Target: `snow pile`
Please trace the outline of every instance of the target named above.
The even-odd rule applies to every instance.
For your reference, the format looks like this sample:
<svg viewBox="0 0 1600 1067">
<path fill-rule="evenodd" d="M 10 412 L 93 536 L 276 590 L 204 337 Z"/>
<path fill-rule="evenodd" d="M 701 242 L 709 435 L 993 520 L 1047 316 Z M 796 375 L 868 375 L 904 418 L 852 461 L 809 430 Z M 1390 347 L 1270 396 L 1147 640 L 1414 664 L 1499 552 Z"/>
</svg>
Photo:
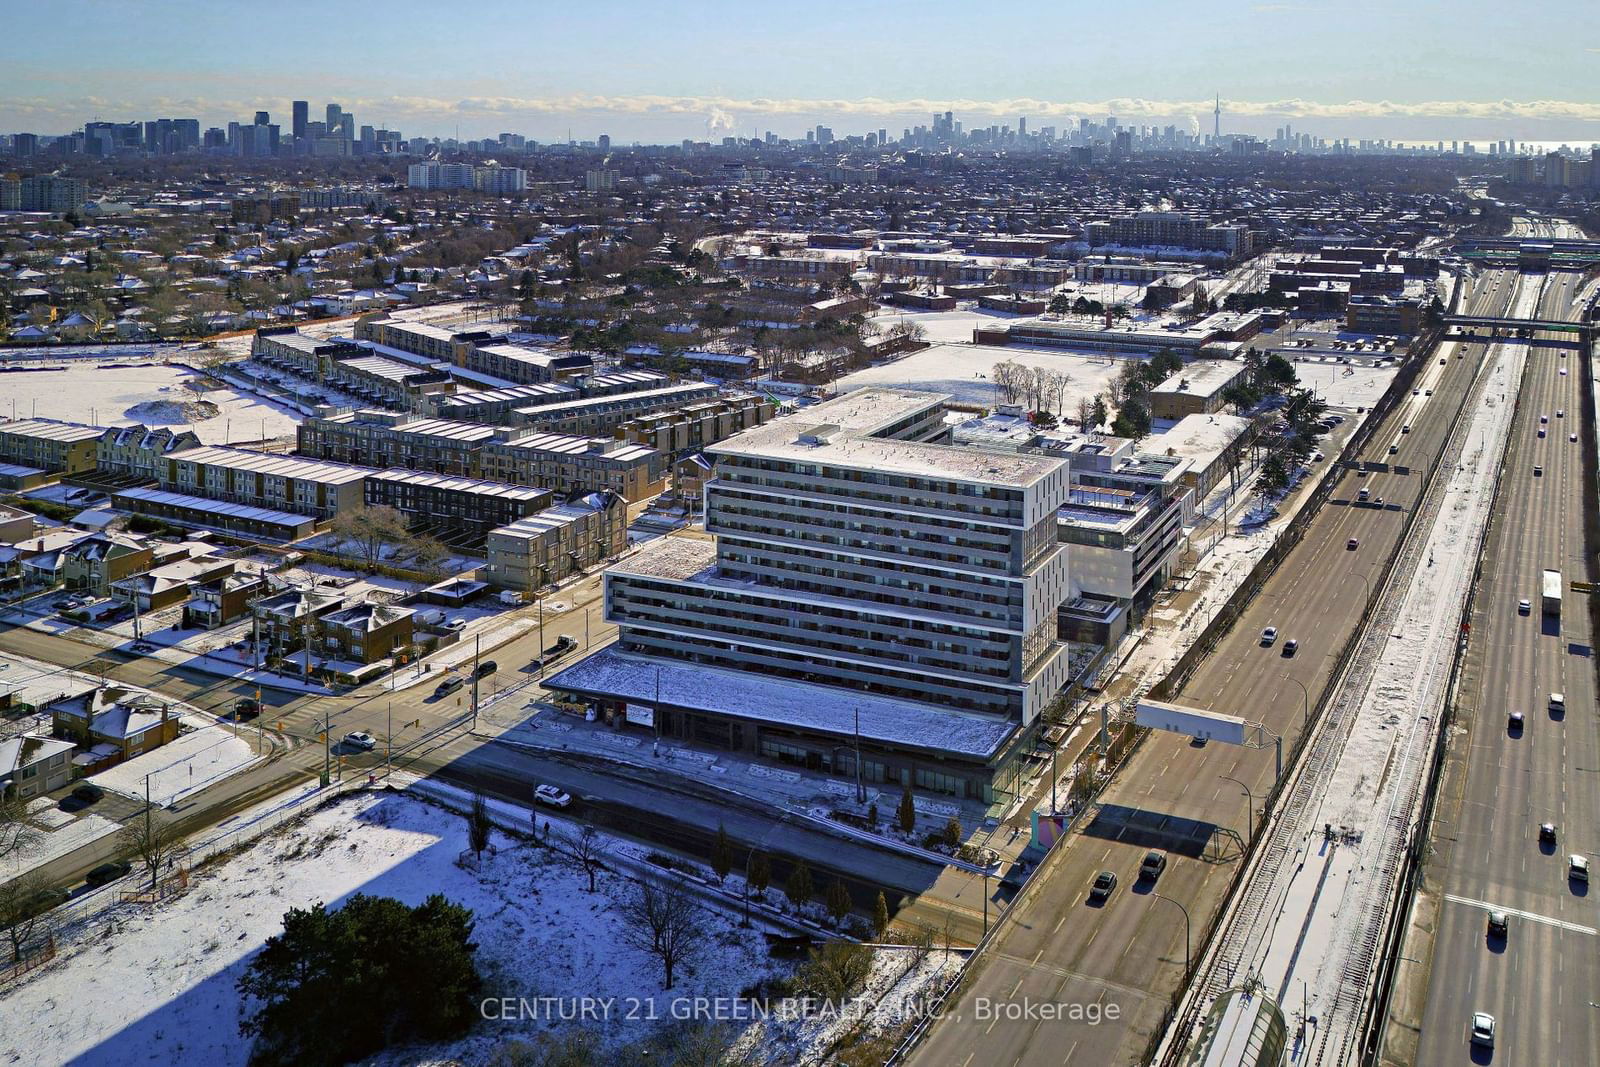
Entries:
<svg viewBox="0 0 1600 1067">
<path fill-rule="evenodd" d="M 477 874 L 456 864 L 467 843 L 463 818 L 410 796 L 388 793 L 355 795 L 326 807 L 193 878 L 190 890 L 159 910 L 124 908 L 109 914 L 92 929 L 67 930 L 59 941 L 60 959 L 0 995 L 0 1061 L 111 1063 L 203 1063 L 211 1067 L 246 1063 L 249 1050 L 237 1033 L 241 1010 L 234 983 L 267 937 L 280 932 L 284 911 L 323 902 L 334 906 L 355 892 L 395 897 L 412 906 L 439 892 L 473 910 L 484 996 L 523 998 L 534 1008 L 538 997 L 616 998 L 601 1027 L 608 1040 L 637 1041 L 671 1020 L 673 1008 L 691 997 L 731 997 L 771 970 L 760 933 L 738 929 L 734 920 L 706 911 L 704 947 L 695 959 L 679 967 L 675 989 L 664 995 L 658 965 L 623 941 L 619 907 L 632 885 L 602 872 L 597 893 L 588 893 L 586 876 L 543 849 L 496 833 Z M 495 1044 L 548 1031 L 546 1017 L 485 1022 L 460 1042 L 394 1061 L 483 1062 Z M 62 1005 L 100 1005 L 93 1009 L 62 1011 Z"/>
<path fill-rule="evenodd" d="M 172 742 L 93 776 L 91 780 L 102 787 L 141 798 L 145 796 L 147 775 L 149 779 L 149 797 L 156 805 L 170 805 L 205 787 L 242 770 L 257 761 L 258 757 L 246 736 L 236 737 L 224 727 L 213 726 L 184 734 Z"/>
</svg>

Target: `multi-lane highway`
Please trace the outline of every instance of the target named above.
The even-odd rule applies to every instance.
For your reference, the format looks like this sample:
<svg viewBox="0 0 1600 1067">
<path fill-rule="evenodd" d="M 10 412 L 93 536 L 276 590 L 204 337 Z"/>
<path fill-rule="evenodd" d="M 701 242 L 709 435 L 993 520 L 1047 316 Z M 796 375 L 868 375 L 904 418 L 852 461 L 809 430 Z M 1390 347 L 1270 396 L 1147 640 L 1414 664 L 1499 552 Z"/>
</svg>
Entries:
<svg viewBox="0 0 1600 1067">
<path fill-rule="evenodd" d="M 1600 735 L 1588 606 L 1568 588 L 1559 621 L 1541 618 L 1541 571 L 1560 570 L 1564 583 L 1586 579 L 1583 506 L 1584 456 L 1581 391 L 1590 387 L 1575 349 L 1532 346 L 1476 599 L 1461 691 L 1462 727 L 1452 745 L 1458 760 L 1444 784 L 1433 831 L 1430 910 L 1437 914 L 1425 1011 L 1415 1063 L 1600 1064 L 1600 914 L 1592 888 L 1568 879 L 1568 855 L 1581 853 L 1600 864 Z M 1552 275 L 1540 316 L 1573 319 L 1578 275 Z M 1473 1012 L 1488 1012 L 1498 1021 L 1494 1050 L 1468 1046 Z M 1488 910 L 1504 910 L 1509 918 L 1506 938 L 1488 936 Z M 1541 845 L 1537 830 L 1544 821 L 1556 824 L 1557 841 Z M 1551 692 L 1565 694 L 1566 714 L 1549 710 Z M 1521 730 L 1508 726 L 1512 711 L 1524 716 Z M 1538 339 L 1570 344 L 1553 334 Z"/>
<path fill-rule="evenodd" d="M 1185 964 L 1186 938 L 1196 947 L 1221 908 L 1262 798 L 1273 786 L 1274 754 L 1217 744 L 1199 748 L 1181 737 L 1158 733 L 1149 738 L 1108 789 L 1084 829 L 1058 847 L 1036 878 L 1045 880 L 1019 908 L 1009 912 L 960 1003 L 930 1031 L 914 1062 L 936 1064 L 1084 1063 L 1096 1065 L 1139 1062 L 1158 1031 Z M 1415 392 L 1394 409 L 1358 458 L 1380 468 L 1363 475 L 1350 469 L 1298 544 L 1175 699 L 1180 702 L 1261 722 L 1291 743 L 1299 735 L 1309 700 L 1323 687 L 1364 608 L 1478 371 L 1483 344 L 1443 345 L 1417 376 Z M 1521 285 L 1541 282 L 1496 270 L 1477 280 L 1463 306 L 1472 314 L 1505 314 L 1513 307 Z M 1120 883 L 1104 907 L 1086 905 L 1088 884 L 1101 868 L 1116 872 Z M 1169 865 L 1154 884 L 1135 879 L 1140 859 L 1150 847 L 1169 851 Z M 1269 646 L 1259 636 L 1269 626 L 1278 627 L 1278 640 Z M 1285 654 L 1289 639 L 1299 642 L 1295 655 Z"/>
</svg>

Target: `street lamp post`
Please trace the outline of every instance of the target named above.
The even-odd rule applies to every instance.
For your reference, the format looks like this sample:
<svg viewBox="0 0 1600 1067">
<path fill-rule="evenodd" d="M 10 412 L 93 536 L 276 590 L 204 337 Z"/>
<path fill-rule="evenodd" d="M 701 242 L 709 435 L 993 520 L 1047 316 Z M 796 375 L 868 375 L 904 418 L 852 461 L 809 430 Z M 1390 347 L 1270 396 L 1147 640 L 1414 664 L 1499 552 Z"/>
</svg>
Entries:
<svg viewBox="0 0 1600 1067">
<path fill-rule="evenodd" d="M 1185 921 L 1185 960 L 1184 977 L 1188 976 L 1192 962 L 1191 955 L 1191 919 L 1186 907 L 1175 899 L 1153 891 L 1149 894 L 1156 899 L 1163 900 L 1178 907 L 1184 915 Z"/>
<path fill-rule="evenodd" d="M 1303 710 L 1302 733 L 1303 735 L 1308 728 L 1309 716 L 1309 693 L 1307 688 L 1304 683 L 1292 677 L 1285 675 L 1284 680 L 1291 682 L 1301 688 L 1303 696 Z"/>
<path fill-rule="evenodd" d="M 1254 803 L 1253 794 L 1249 787 L 1239 779 L 1226 775 L 1219 775 L 1218 777 L 1238 785 L 1244 792 L 1247 798 L 1246 842 L 1247 846 L 1253 839 L 1254 825 Z"/>
</svg>

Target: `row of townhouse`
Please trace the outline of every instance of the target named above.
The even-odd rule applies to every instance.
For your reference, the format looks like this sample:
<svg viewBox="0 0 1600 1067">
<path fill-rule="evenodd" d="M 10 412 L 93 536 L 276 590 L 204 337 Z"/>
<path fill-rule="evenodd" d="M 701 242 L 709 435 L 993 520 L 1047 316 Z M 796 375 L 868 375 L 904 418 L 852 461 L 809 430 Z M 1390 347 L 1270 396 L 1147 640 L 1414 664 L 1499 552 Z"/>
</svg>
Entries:
<svg viewBox="0 0 1600 1067">
<path fill-rule="evenodd" d="M 297 431 L 299 454 L 342 463 L 356 463 L 543 487 L 558 495 L 611 490 L 633 503 L 659 494 L 664 486 L 666 460 L 657 450 L 626 442 L 427 418 L 374 410 L 361 410 L 305 420 Z"/>
<path fill-rule="evenodd" d="M 487 565 L 483 576 L 491 583 L 511 589 L 529 591 L 591 568 L 620 553 L 627 545 L 627 503 L 615 493 L 605 492 L 577 496 L 567 503 L 551 507 L 489 532 L 486 543 Z"/>
</svg>

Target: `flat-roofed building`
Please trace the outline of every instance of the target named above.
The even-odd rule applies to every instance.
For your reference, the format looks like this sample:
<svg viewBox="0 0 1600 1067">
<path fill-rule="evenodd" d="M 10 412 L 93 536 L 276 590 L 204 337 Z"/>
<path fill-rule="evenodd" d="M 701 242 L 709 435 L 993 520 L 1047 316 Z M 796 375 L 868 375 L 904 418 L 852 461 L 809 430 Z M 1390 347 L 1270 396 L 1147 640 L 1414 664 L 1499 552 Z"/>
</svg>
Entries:
<svg viewBox="0 0 1600 1067">
<path fill-rule="evenodd" d="M 1248 226 L 1235 223 L 1215 223 L 1200 217 L 1177 211 L 1141 211 L 1130 215 L 1089 223 L 1084 229 L 1090 247 L 1109 245 L 1128 247 L 1167 247 L 1223 253 L 1230 258 L 1248 256 L 1253 248 Z"/>
<path fill-rule="evenodd" d="M 522 519 L 552 505 L 553 493 L 542 488 L 395 468 L 374 472 L 365 482 L 365 498 L 368 506 L 388 506 L 406 515 L 414 529 L 424 529 L 450 542 L 460 539 L 479 545 L 490 530 Z"/>
<path fill-rule="evenodd" d="M 456 362 L 463 367 L 515 383 L 528 384 L 563 381 L 589 373 L 593 367 L 593 357 L 586 353 L 565 351 L 508 343 L 473 344 L 462 351 Z"/>
<path fill-rule="evenodd" d="M 297 429 L 297 450 L 301 455 L 376 467 L 401 468 L 465 477 L 477 477 L 479 470 L 478 452 L 488 443 L 512 431 L 486 424 L 450 421 L 372 409 L 363 409 L 304 420 Z"/>
<path fill-rule="evenodd" d="M 547 486 L 560 495 L 611 489 L 632 504 L 655 497 L 665 490 L 667 456 L 654 448 L 619 440 L 548 433 L 534 430 L 492 442 L 483 449 L 482 476 L 521 484 Z"/>
<path fill-rule="evenodd" d="M 326 520 L 341 510 L 354 510 L 363 507 L 365 478 L 372 472 L 367 468 L 227 447 L 203 446 L 169 454 L 159 481 L 163 491 L 270 510 L 292 512 Z"/>
<path fill-rule="evenodd" d="M 575 386 L 551 382 L 531 384 L 498 389 L 461 391 L 453 394 L 439 394 L 429 398 L 424 408 L 427 414 L 446 420 L 483 422 L 503 425 L 507 423 L 513 409 L 545 403 L 557 403 L 579 399 L 583 396 Z"/>
<path fill-rule="evenodd" d="M 72 475 L 94 472 L 98 461 L 98 443 L 106 428 L 42 418 L 0 421 L 0 458 L 10 464 L 34 468 L 48 472 Z"/>
<path fill-rule="evenodd" d="M 709 383 L 686 383 L 661 388 L 516 408 L 511 418 L 514 424 L 548 431 L 593 436 L 609 436 L 625 423 L 638 416 L 672 411 L 714 399 L 719 395 L 719 387 Z"/>
<path fill-rule="evenodd" d="M 664 736 L 679 736 L 839 770 L 837 745 L 853 737 L 847 717 L 820 714 L 858 700 L 887 701 L 924 733 L 920 745 L 908 736 L 874 743 L 862 729 L 863 778 L 984 799 L 1044 710 L 1070 682 L 1071 656 L 1057 635 L 1059 605 L 1069 597 L 1066 551 L 1057 536 L 1057 511 L 1069 492 L 1068 463 L 1051 456 L 993 452 L 948 444 L 946 395 L 869 387 L 808 409 L 804 419 L 777 420 L 710 447 L 715 473 L 706 487 L 706 531 L 716 539 L 666 538 L 607 570 L 606 618 L 619 626 L 619 644 L 550 679 L 550 688 L 598 697 L 624 661 L 641 684 L 612 695 L 630 705 L 651 704 L 648 683 L 653 669 L 708 671 L 707 689 L 720 689 L 722 675 L 739 676 L 745 688 L 812 691 L 807 713 L 785 698 L 731 714 L 710 695 L 685 705 L 681 694 L 654 707 L 656 729 Z"/>
<path fill-rule="evenodd" d="M 622 439 L 655 448 L 675 458 L 687 452 L 696 452 L 745 430 L 764 424 L 776 415 L 776 405 L 770 398 L 752 393 L 721 394 L 705 403 L 693 404 L 681 410 L 640 416 L 621 425 L 617 432 Z"/>
<path fill-rule="evenodd" d="M 147 515 L 180 525 L 211 529 L 274 541 L 292 542 L 315 533 L 317 520 L 308 515 L 144 487 L 116 491 L 112 495 L 113 506 L 121 510 Z"/>
<path fill-rule="evenodd" d="M 565 504 L 554 506 L 489 532 L 486 541 L 487 567 L 483 576 L 492 583 L 511 589 L 532 591 L 604 562 L 627 547 L 627 503 L 615 493 L 606 492 L 579 496 Z"/>
<path fill-rule="evenodd" d="M 1248 370 L 1242 361 L 1197 360 L 1186 365 L 1150 392 L 1150 411 L 1153 418 L 1177 420 L 1192 414 L 1208 414 L 1220 411 L 1227 405 L 1224 395 L 1229 388 L 1243 379 Z"/>
</svg>

